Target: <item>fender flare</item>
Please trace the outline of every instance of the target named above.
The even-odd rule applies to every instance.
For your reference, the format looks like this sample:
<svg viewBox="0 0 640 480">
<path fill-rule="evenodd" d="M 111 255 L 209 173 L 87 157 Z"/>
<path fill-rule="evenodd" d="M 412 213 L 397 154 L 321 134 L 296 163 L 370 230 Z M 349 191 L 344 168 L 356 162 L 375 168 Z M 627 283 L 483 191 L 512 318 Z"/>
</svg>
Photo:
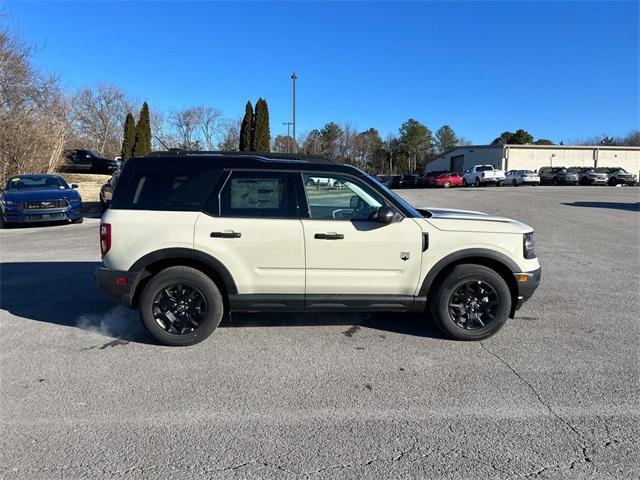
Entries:
<svg viewBox="0 0 640 480">
<path fill-rule="evenodd" d="M 501 264 L 513 273 L 517 273 L 521 270 L 515 262 L 504 254 L 489 249 L 477 248 L 470 248 L 457 251 L 450 254 L 444 257 L 440 260 L 430 269 L 425 278 L 419 291 L 419 296 L 427 296 L 433 283 L 440 273 L 449 266 L 462 260 L 474 258 L 487 259 Z"/>
<path fill-rule="evenodd" d="M 228 294 L 237 294 L 237 287 L 234 278 L 224 264 L 216 258 L 212 256 L 194 249 L 174 247 L 175 248 L 167 248 L 148 253 L 139 259 L 129 268 L 129 272 L 135 272 L 140 273 L 147 269 L 148 266 L 159 261 L 166 260 L 170 260 L 174 261 L 182 259 L 190 261 L 195 261 L 206 265 L 218 274 L 224 284 Z"/>
</svg>

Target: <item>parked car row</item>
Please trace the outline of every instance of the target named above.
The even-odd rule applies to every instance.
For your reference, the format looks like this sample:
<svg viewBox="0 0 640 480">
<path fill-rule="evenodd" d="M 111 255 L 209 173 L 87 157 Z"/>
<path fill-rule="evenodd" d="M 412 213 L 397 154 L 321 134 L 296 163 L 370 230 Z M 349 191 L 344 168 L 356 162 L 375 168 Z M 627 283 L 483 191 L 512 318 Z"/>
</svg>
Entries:
<svg viewBox="0 0 640 480">
<path fill-rule="evenodd" d="M 623 167 L 543 167 L 535 171 L 525 169 L 511 170 L 506 172 L 496 169 L 491 165 L 476 165 L 463 173 L 444 171 L 431 171 L 422 176 L 416 175 L 376 175 L 377 179 L 388 188 L 411 188 L 434 187 L 448 188 L 462 186 L 468 187 L 473 186 L 478 187 L 491 184 L 496 186 L 509 185 L 515 186 L 528 185 L 534 186 L 542 184 L 565 185 L 634 185 L 637 181 L 637 176 L 628 172 Z"/>
<path fill-rule="evenodd" d="M 612 186 L 621 185 L 634 185 L 637 180 L 637 176 L 628 172 L 623 167 L 600 167 L 596 168 L 592 167 L 542 167 L 538 171 L 542 183 L 557 185 L 608 185 Z"/>
</svg>

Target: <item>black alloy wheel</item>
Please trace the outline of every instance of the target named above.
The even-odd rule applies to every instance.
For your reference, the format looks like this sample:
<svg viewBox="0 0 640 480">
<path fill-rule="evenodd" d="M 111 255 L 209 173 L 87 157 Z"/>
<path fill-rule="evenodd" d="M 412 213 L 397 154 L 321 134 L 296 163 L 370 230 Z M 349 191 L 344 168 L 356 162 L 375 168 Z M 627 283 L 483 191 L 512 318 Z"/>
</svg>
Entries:
<svg viewBox="0 0 640 480">
<path fill-rule="evenodd" d="M 467 330 L 479 329 L 485 327 L 495 320 L 498 306 L 498 296 L 494 288 L 487 283 L 479 280 L 463 281 L 458 287 L 454 289 L 449 299 L 449 314 L 452 321 L 458 326 Z"/>
<path fill-rule="evenodd" d="M 162 329 L 168 333 L 176 335 L 183 335 L 193 333 L 199 326 L 207 311 L 207 303 L 203 294 L 196 288 L 192 286 L 184 284 L 174 284 L 166 287 L 159 291 L 154 298 L 152 311 L 155 321 Z"/>
<path fill-rule="evenodd" d="M 215 282 L 203 272 L 192 267 L 180 265 L 166 268 L 153 275 L 143 288 L 138 304 L 140 317 L 145 328 L 156 340 L 165 345 L 180 346 L 193 345 L 209 337 L 219 325 L 225 311 L 223 295 Z"/>
</svg>

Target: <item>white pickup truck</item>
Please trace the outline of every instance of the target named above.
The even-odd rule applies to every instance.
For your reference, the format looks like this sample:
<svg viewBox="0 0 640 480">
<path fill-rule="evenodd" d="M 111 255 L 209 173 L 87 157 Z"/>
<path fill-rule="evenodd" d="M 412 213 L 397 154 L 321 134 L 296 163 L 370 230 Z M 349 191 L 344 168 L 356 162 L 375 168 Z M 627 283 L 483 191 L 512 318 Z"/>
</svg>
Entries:
<svg viewBox="0 0 640 480">
<path fill-rule="evenodd" d="M 493 165 L 476 165 L 464 173 L 463 178 L 463 182 L 464 186 L 474 185 L 478 187 L 489 183 L 493 183 L 500 187 L 505 178 L 505 171 L 495 169 Z"/>
</svg>

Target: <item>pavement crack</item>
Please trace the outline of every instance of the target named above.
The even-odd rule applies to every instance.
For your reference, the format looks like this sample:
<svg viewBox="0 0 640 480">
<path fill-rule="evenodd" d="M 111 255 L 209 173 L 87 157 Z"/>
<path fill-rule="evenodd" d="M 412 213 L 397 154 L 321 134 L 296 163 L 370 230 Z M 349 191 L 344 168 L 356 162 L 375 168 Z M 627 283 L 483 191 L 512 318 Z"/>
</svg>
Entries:
<svg viewBox="0 0 640 480">
<path fill-rule="evenodd" d="M 584 441 L 583 437 L 577 429 L 551 408 L 544 400 L 531 383 L 527 380 L 505 360 L 501 356 L 487 348 L 482 342 L 479 342 L 480 347 L 492 356 L 498 360 L 505 366 L 523 383 L 524 383 L 533 394 L 541 405 L 545 407 L 549 413 L 562 423 L 582 441 Z M 583 445 L 580 446 L 584 449 Z"/>
</svg>

